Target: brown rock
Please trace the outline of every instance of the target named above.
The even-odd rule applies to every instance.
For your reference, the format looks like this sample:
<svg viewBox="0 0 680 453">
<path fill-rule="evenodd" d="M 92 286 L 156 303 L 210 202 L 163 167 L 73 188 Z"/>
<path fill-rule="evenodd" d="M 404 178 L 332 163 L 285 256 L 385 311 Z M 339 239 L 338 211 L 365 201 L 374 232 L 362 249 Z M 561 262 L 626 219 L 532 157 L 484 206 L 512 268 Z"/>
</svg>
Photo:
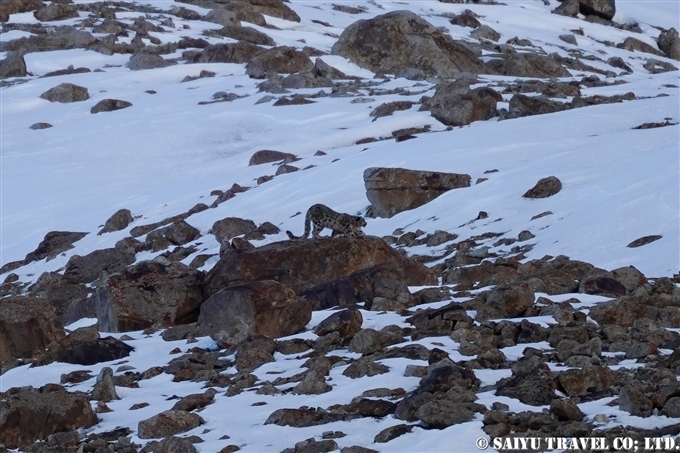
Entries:
<svg viewBox="0 0 680 453">
<path fill-rule="evenodd" d="M 364 172 L 364 180 L 367 192 L 367 197 L 371 203 L 374 216 L 389 218 L 400 212 L 421 206 L 450 190 L 463 187 L 469 187 L 471 179 L 470 175 L 411 170 L 399 168 L 367 168 Z"/>
<path fill-rule="evenodd" d="M 142 262 L 119 273 L 109 276 L 96 291 L 96 313 L 101 330 L 111 332 L 138 330 L 154 325 L 166 327 L 178 324 L 195 322 L 198 317 L 199 307 L 203 301 L 202 274 L 178 262 L 165 266 L 156 262 Z"/>
<path fill-rule="evenodd" d="M 19 296 L 12 296 L 2 299 L 0 306 L 0 371 L 5 371 L 5 366 L 13 364 L 17 359 L 30 359 L 50 346 L 62 340 L 65 336 L 63 328 L 52 308 L 41 299 Z"/>
<path fill-rule="evenodd" d="M 428 77 L 452 78 L 462 72 L 485 73 L 484 65 L 477 59 L 476 55 L 465 46 L 455 41 L 447 34 L 440 32 L 431 24 L 410 11 L 395 11 L 367 20 L 359 20 L 345 29 L 331 50 L 333 54 L 341 55 L 356 64 L 377 73 L 389 74 L 414 79 L 422 79 Z"/>
<path fill-rule="evenodd" d="M 84 101 L 90 98 L 89 96 L 87 88 L 69 83 L 63 83 L 41 94 L 40 97 L 51 102 L 67 103 Z"/>
<path fill-rule="evenodd" d="M 264 79 L 267 75 L 282 74 L 291 74 L 299 72 L 310 71 L 315 67 L 311 60 L 307 55 L 293 47 L 289 46 L 280 46 L 260 52 L 252 57 L 246 66 L 246 74 L 255 79 Z"/>
<path fill-rule="evenodd" d="M 42 241 L 34 251 L 26 255 L 25 260 L 26 263 L 34 261 L 38 261 L 47 258 L 48 261 L 54 258 L 61 253 L 73 248 L 73 244 L 88 234 L 89 233 L 76 232 L 52 231 L 47 233 Z"/>
<path fill-rule="evenodd" d="M 268 244 L 250 251 L 224 253 L 219 261 L 206 277 L 206 293 L 211 295 L 228 286 L 246 284 L 250 282 L 273 279 L 289 287 L 298 295 L 308 300 L 315 309 L 320 309 L 372 300 L 377 296 L 395 299 L 410 298 L 406 285 L 425 285 L 437 280 L 433 272 L 418 263 L 409 261 L 377 237 L 337 237 L 300 241 L 286 241 Z M 310 255 L 316 259 L 310 260 Z"/>
<path fill-rule="evenodd" d="M 543 178 L 538 181 L 535 186 L 526 192 L 522 197 L 529 198 L 544 198 L 552 196 L 558 193 L 562 188 L 562 183 L 558 178 L 554 176 Z"/>
<path fill-rule="evenodd" d="M 184 411 L 168 410 L 147 419 L 140 421 L 138 425 L 138 436 L 142 439 L 160 438 L 185 432 L 198 427 L 206 422 L 198 415 Z"/>
<path fill-rule="evenodd" d="M 238 344 L 248 336 L 256 333 L 272 338 L 276 338 L 300 332 L 311 318 L 311 307 L 308 302 L 296 297 L 295 292 L 285 285 L 273 281 L 263 280 L 235 286 L 230 286 L 214 294 L 201 305 L 199 321 L 213 339 L 223 344 L 232 345 Z"/>
<path fill-rule="evenodd" d="M 11 449 L 21 447 L 38 440 L 44 439 L 55 433 L 91 427 L 97 423 L 97 418 L 91 407 L 87 398 L 68 393 L 62 386 L 55 384 L 49 384 L 39 390 L 29 387 L 11 389 L 5 393 L 0 405 L 0 443 Z"/>
</svg>

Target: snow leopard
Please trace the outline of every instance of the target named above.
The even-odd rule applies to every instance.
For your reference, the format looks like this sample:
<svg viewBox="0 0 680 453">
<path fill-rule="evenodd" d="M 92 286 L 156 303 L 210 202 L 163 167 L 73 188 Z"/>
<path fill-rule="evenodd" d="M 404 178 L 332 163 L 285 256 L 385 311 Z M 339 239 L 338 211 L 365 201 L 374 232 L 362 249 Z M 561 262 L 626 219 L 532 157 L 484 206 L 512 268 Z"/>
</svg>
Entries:
<svg viewBox="0 0 680 453">
<path fill-rule="evenodd" d="M 305 239 L 309 236 L 310 230 L 310 224 L 313 224 L 313 228 L 312 235 L 315 239 L 319 238 L 319 234 L 325 227 L 333 230 L 332 236 L 363 236 L 364 234 L 360 229 L 368 224 L 362 216 L 355 216 L 343 213 L 339 213 L 324 205 L 320 204 L 315 204 L 308 209 L 305 219 L 305 229 L 302 236 L 295 236 L 289 231 L 285 231 L 290 239 Z"/>
</svg>

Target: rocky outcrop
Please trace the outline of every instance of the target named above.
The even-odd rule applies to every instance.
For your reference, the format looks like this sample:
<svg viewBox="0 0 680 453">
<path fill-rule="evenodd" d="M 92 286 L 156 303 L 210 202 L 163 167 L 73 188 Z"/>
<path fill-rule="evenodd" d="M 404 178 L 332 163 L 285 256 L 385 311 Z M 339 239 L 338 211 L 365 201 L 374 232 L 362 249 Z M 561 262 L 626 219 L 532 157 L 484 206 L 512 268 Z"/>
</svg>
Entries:
<svg viewBox="0 0 680 453">
<path fill-rule="evenodd" d="M 427 100 L 421 109 L 429 110 L 436 119 L 446 125 L 455 127 L 469 124 L 474 121 L 491 119 L 497 115 L 496 104 L 502 100 L 502 95 L 489 87 L 482 87 L 470 90 L 468 83 L 461 81 L 454 81 L 438 87 L 433 97 Z"/>
<path fill-rule="evenodd" d="M 166 327 L 197 321 L 200 305 L 203 301 L 202 274 L 197 271 L 177 262 L 167 265 L 156 262 L 142 262 L 119 273 L 109 276 L 96 291 L 96 311 L 100 329 L 107 332 L 116 332 L 140 330 L 153 325 Z"/>
<path fill-rule="evenodd" d="M 364 171 L 364 180 L 367 197 L 371 203 L 373 216 L 390 218 L 402 211 L 413 209 L 426 204 L 449 190 L 470 186 L 471 176 L 463 174 L 447 173 L 413 170 L 398 168 L 369 168 Z"/>
<path fill-rule="evenodd" d="M 294 291 L 281 283 L 269 280 L 264 280 L 242 285 L 230 286 L 214 294 L 201 305 L 198 321 L 210 336 L 225 347 L 239 344 L 249 336 L 255 334 L 265 335 L 270 338 L 278 338 L 296 333 L 303 329 L 311 318 L 311 307 L 310 303 L 297 297 Z"/>
<path fill-rule="evenodd" d="M 89 427 L 97 423 L 97 418 L 91 407 L 88 399 L 82 396 L 69 393 L 61 385 L 49 384 L 39 390 L 30 387 L 14 388 L 4 393 L 0 393 L 0 443 L 11 449 L 18 448 L 40 439 L 44 439 L 55 433 Z"/>
<path fill-rule="evenodd" d="M 4 371 L 5 367 L 12 364 L 18 359 L 30 359 L 36 356 L 50 346 L 62 340 L 65 336 L 64 330 L 53 309 L 42 299 L 20 296 L 15 296 L 2 299 L 0 306 L 0 372 Z"/>
<path fill-rule="evenodd" d="M 304 53 L 291 46 L 280 46 L 260 52 L 252 57 L 246 66 L 246 74 L 255 79 L 260 79 L 278 74 L 292 74 L 312 70 L 314 65 L 309 57 Z"/>
<path fill-rule="evenodd" d="M 414 79 L 422 79 L 428 77 L 438 77 L 449 78 L 454 77 L 462 72 L 479 73 L 488 72 L 472 51 L 412 12 L 406 11 L 395 11 L 366 20 L 359 20 L 345 29 L 333 46 L 331 53 L 343 56 L 359 66 L 377 73 L 387 74 Z"/>
<path fill-rule="evenodd" d="M 289 287 L 298 295 L 309 301 L 315 309 L 365 302 L 370 306 L 374 297 L 410 300 L 407 285 L 419 285 L 430 284 L 436 281 L 434 273 L 421 264 L 412 262 L 402 256 L 381 239 L 374 237 L 341 237 L 299 241 L 286 241 L 269 244 L 252 250 L 226 252 L 206 277 L 206 294 L 210 296 L 229 286 L 247 284 L 255 281 L 274 280 Z"/>
</svg>

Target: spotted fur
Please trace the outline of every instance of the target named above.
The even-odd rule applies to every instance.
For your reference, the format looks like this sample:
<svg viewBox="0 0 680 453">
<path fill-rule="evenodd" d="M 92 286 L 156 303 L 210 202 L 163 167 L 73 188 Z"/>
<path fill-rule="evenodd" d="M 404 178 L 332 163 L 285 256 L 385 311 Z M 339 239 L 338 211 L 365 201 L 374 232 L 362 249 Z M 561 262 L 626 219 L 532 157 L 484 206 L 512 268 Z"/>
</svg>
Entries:
<svg viewBox="0 0 680 453">
<path fill-rule="evenodd" d="M 308 209 L 305 219 L 305 229 L 302 236 L 295 236 L 289 231 L 285 231 L 290 239 L 305 239 L 309 236 L 310 230 L 310 225 L 313 225 L 312 235 L 315 239 L 319 238 L 319 234 L 325 227 L 333 230 L 332 236 L 362 236 L 365 234 L 360 230 L 367 225 L 365 219 L 362 217 L 337 212 L 322 204 L 315 204 Z"/>
</svg>

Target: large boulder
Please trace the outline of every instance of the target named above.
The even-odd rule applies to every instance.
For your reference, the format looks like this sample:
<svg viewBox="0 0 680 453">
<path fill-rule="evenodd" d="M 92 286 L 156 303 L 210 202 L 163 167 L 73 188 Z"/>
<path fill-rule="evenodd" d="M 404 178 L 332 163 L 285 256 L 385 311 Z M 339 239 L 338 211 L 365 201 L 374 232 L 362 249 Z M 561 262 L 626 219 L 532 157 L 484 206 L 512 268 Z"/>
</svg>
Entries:
<svg viewBox="0 0 680 453">
<path fill-rule="evenodd" d="M 433 97 L 427 101 L 427 107 L 435 118 L 446 125 L 458 127 L 469 124 L 474 121 L 490 119 L 497 115 L 496 104 L 502 100 L 502 95 L 489 87 L 481 87 L 470 91 L 468 83 L 450 82 L 438 88 Z"/>
<path fill-rule="evenodd" d="M 615 0 L 578 0 L 580 12 L 585 15 L 595 15 L 611 21 L 616 13 Z"/>
<path fill-rule="evenodd" d="M 9 19 L 9 15 L 17 13 L 26 12 L 42 8 L 42 2 L 39 0 L 4 0 L 0 4 L 0 22 L 7 22 Z"/>
<path fill-rule="evenodd" d="M 87 428 L 97 423 L 97 417 L 92 409 L 88 398 L 68 393 L 62 386 L 55 384 L 50 384 L 40 389 L 35 389 L 30 387 L 16 388 L 0 394 L 0 443 L 10 449 L 18 448 L 38 440 L 45 439 L 52 434 L 67 431 L 71 431 L 81 428 Z"/>
<path fill-rule="evenodd" d="M 412 170 L 400 168 L 367 168 L 363 174 L 367 197 L 371 204 L 374 216 L 389 218 L 400 212 L 416 208 L 431 201 L 449 190 L 470 186 L 471 176 L 464 174 Z"/>
<path fill-rule="evenodd" d="M 202 304 L 198 320 L 212 338 L 224 345 L 237 345 L 251 335 L 260 334 L 273 339 L 294 334 L 302 330 L 311 319 L 311 307 L 310 303 L 296 296 L 295 292 L 287 286 L 271 280 L 264 280 L 242 285 L 231 286 L 216 293 Z"/>
<path fill-rule="evenodd" d="M 167 266 L 157 262 L 143 262 L 110 276 L 96 289 L 96 312 L 101 331 L 114 332 L 140 330 L 153 325 L 165 327 L 195 322 L 198 317 L 200 305 L 203 301 L 202 274 L 178 261 Z"/>
<path fill-rule="evenodd" d="M 25 61 L 22 55 L 17 52 L 8 52 L 4 60 L 0 60 L 0 79 L 15 77 L 23 77 L 27 76 L 27 69 Z"/>
<path fill-rule="evenodd" d="M 42 299 L 20 296 L 3 298 L 0 304 L 0 375 L 6 365 L 10 365 L 18 359 L 29 359 L 35 357 L 49 346 L 57 343 L 65 338 L 64 330 L 53 309 Z"/>
<path fill-rule="evenodd" d="M 278 74 L 289 74 L 310 71 L 314 68 L 314 65 L 309 57 L 304 53 L 291 46 L 279 46 L 261 52 L 252 57 L 246 66 L 246 74 L 255 79 L 262 79 L 268 76 Z"/>
<path fill-rule="evenodd" d="M 452 78 L 462 72 L 481 73 L 488 72 L 474 53 L 464 45 L 455 41 L 447 34 L 443 33 L 431 24 L 410 11 L 394 11 L 368 20 L 359 20 L 345 29 L 331 50 L 333 54 L 341 55 L 359 66 L 377 73 L 392 74 L 413 79 L 422 79 L 428 77 Z"/>
<path fill-rule="evenodd" d="M 512 53 L 505 54 L 500 58 L 489 60 L 486 64 L 490 72 L 502 75 L 520 77 L 551 78 L 552 77 L 569 77 L 571 74 L 559 63 L 554 59 L 548 56 L 531 53 Z"/>
<path fill-rule="evenodd" d="M 276 242 L 248 251 L 229 251 L 223 254 L 220 260 L 206 276 L 206 294 L 210 296 L 227 287 L 265 280 L 274 280 L 291 288 L 295 293 L 311 302 L 314 309 L 328 308 L 337 305 L 346 305 L 364 301 L 370 306 L 375 296 L 392 299 L 411 298 L 406 285 L 428 285 L 437 283 L 435 273 L 419 263 L 412 262 L 394 250 L 380 238 L 367 236 L 363 237 L 342 237 Z"/>
</svg>

